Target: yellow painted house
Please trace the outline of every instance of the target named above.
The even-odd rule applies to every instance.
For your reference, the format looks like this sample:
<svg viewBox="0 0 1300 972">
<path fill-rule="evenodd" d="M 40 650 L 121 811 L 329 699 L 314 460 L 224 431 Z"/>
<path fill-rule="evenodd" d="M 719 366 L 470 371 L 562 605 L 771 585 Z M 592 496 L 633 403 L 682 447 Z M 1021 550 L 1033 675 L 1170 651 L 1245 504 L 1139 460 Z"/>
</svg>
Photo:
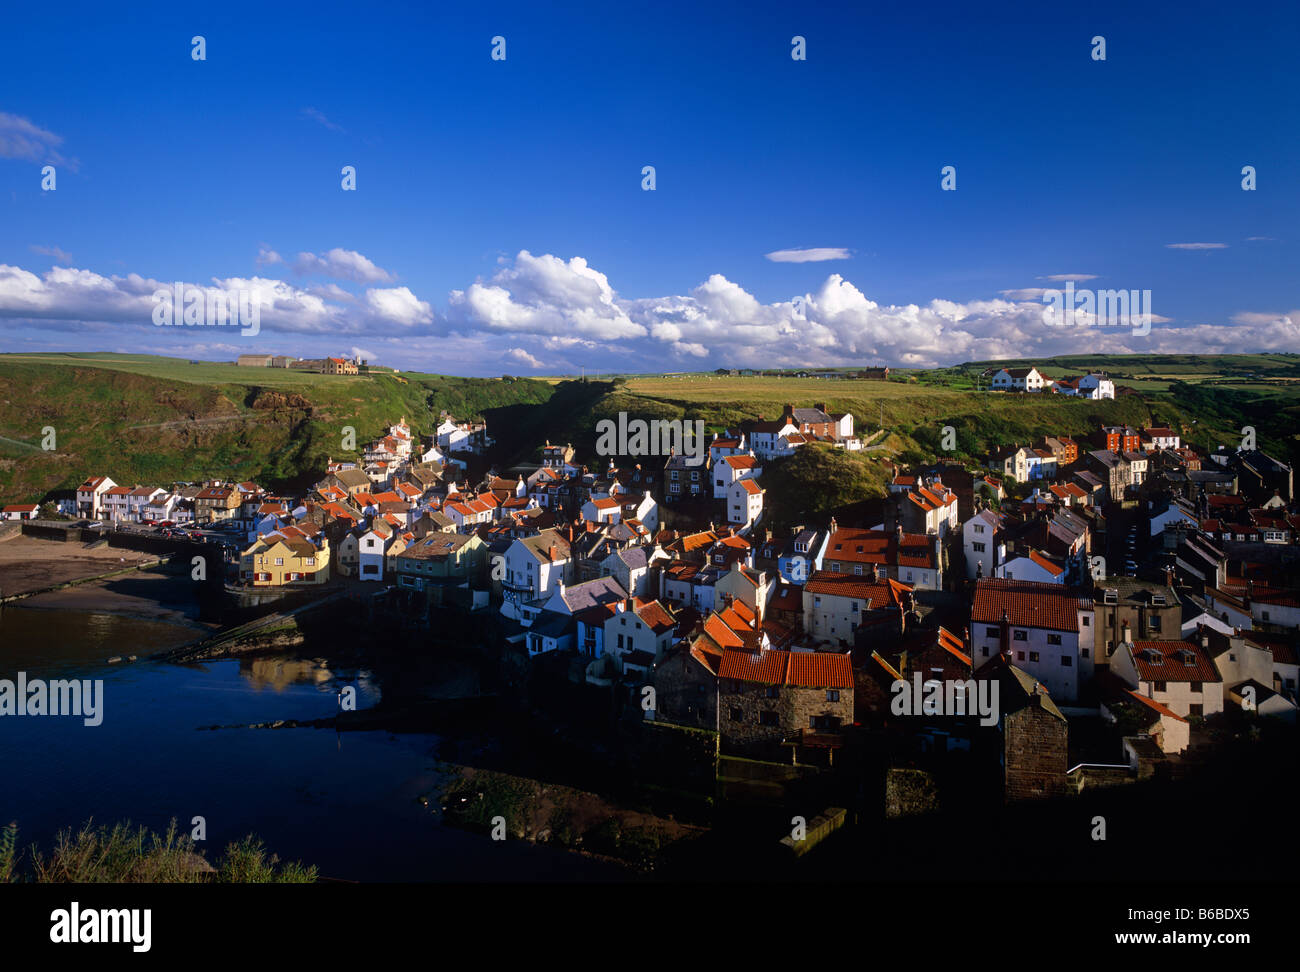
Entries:
<svg viewBox="0 0 1300 972">
<path fill-rule="evenodd" d="M 240 581 L 259 587 L 275 587 L 290 584 L 323 584 L 330 579 L 330 550 L 328 542 L 322 535 L 319 549 L 304 537 L 272 532 L 260 538 L 242 554 L 240 568 Z"/>
</svg>

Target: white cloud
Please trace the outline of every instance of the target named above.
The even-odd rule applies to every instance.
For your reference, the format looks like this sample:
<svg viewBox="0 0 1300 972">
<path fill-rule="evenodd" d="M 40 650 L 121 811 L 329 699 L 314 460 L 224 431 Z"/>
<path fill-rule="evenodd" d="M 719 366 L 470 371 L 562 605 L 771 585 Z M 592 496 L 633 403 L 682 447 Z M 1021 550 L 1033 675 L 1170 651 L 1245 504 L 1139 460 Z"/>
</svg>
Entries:
<svg viewBox="0 0 1300 972">
<path fill-rule="evenodd" d="M 1227 248 L 1228 245 L 1223 243 L 1213 243 L 1198 242 L 1194 243 L 1185 243 L 1165 244 L 1166 248 L 1185 250 L 1210 250 Z"/>
<path fill-rule="evenodd" d="M 506 351 L 504 357 L 510 362 L 516 364 L 521 364 L 532 369 L 539 369 L 544 367 L 543 362 L 522 348 L 516 347 L 512 347 Z"/>
<path fill-rule="evenodd" d="M 350 350 L 351 357 L 355 360 L 364 361 L 370 364 L 376 363 L 378 356 L 373 352 L 354 346 Z"/>
<path fill-rule="evenodd" d="M 279 253 L 264 244 L 259 246 L 259 251 L 255 262 L 258 266 L 262 266 L 278 264 L 283 264 L 284 260 Z"/>
<path fill-rule="evenodd" d="M 764 303 L 735 281 L 714 273 L 683 294 L 628 299 L 619 295 L 606 276 L 581 259 L 520 253 L 491 277 L 452 294 L 446 317 L 407 286 L 369 287 L 357 296 L 329 281 L 305 290 L 286 281 L 257 276 L 216 278 L 197 285 L 222 290 L 249 289 L 260 306 L 261 336 L 249 344 L 205 328 L 157 328 L 152 325 L 153 293 L 172 284 L 135 274 L 107 276 L 82 268 L 56 266 L 40 274 L 0 263 L 0 329 L 5 349 L 160 348 L 181 356 L 196 356 L 196 348 L 223 342 L 309 356 L 317 353 L 321 335 L 333 342 L 366 340 L 367 358 L 418 369 L 467 374 L 491 373 L 510 361 L 513 367 L 571 372 L 714 367 L 822 367 L 847 364 L 942 365 L 977 359 L 1042 357 L 1070 353 L 1290 351 L 1300 346 L 1300 310 L 1243 309 L 1226 322 L 1176 326 L 1157 314 L 1149 335 L 1134 335 L 1129 327 L 1048 327 L 1038 287 L 1008 291 L 994 298 L 960 301 L 941 299 L 882 306 L 841 274 L 829 274 L 815 290 L 791 300 Z"/>
<path fill-rule="evenodd" d="M 452 291 L 449 300 L 449 320 L 456 329 L 479 328 L 501 332 L 543 334 L 567 334 L 608 341 L 645 336 L 646 328 L 631 321 L 618 303 L 605 275 L 590 268 L 582 257 L 575 257 L 567 262 L 550 254 L 537 257 L 525 250 L 519 253 L 513 265 L 502 268 L 487 283 L 477 282 L 465 290 Z"/>
<path fill-rule="evenodd" d="M 794 263 L 818 262 L 849 259 L 851 255 L 848 248 L 820 247 L 818 248 L 788 249 L 776 251 L 765 254 L 766 259 L 773 262 Z"/>
<path fill-rule="evenodd" d="M 1082 282 L 1098 278 L 1096 274 L 1054 274 L 1037 278 L 1055 282 Z M 1004 294 L 1008 292 L 1003 291 Z"/>
<path fill-rule="evenodd" d="M 396 280 L 395 275 L 379 267 L 357 251 L 334 248 L 319 256 L 309 252 L 300 252 L 295 263 L 295 272 L 304 275 L 318 275 L 335 279 L 345 279 L 360 283 L 387 283 Z"/>
<path fill-rule="evenodd" d="M 405 327 L 432 323 L 435 318 L 430 304 L 420 300 L 406 286 L 388 289 L 368 289 L 365 294 L 365 302 L 375 315 L 385 321 Z"/>
</svg>

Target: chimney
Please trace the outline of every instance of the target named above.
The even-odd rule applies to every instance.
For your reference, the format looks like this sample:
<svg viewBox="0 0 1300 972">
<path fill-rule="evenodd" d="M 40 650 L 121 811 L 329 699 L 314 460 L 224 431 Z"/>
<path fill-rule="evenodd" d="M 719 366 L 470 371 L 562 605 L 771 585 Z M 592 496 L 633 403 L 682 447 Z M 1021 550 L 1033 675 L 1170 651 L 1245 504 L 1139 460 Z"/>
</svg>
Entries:
<svg viewBox="0 0 1300 972">
<path fill-rule="evenodd" d="M 1129 623 L 1125 622 L 1122 628 L 1122 635 L 1123 643 L 1132 643 L 1131 630 Z"/>
</svg>

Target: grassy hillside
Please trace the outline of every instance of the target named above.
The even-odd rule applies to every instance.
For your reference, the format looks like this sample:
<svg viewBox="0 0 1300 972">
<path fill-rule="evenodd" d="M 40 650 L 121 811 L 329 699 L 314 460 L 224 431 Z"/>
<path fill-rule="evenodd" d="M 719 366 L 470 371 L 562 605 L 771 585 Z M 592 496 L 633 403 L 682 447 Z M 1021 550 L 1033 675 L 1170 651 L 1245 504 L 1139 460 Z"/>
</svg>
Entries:
<svg viewBox="0 0 1300 972">
<path fill-rule="evenodd" d="M 317 477 L 327 455 L 341 457 L 342 428 L 352 425 L 360 445 L 387 423 L 404 415 L 416 433 L 430 433 L 442 408 L 459 417 L 484 416 L 499 445 L 492 459 L 502 467 L 537 461 L 543 440 L 574 443 L 581 463 L 604 464 L 595 454 L 596 423 L 624 411 L 632 418 L 702 420 L 711 431 L 761 416 L 775 419 L 786 403 L 853 412 L 858 433 L 866 438 L 884 423 L 887 448 L 857 457 L 849 475 L 858 499 L 879 493 L 881 460 L 980 459 L 998 445 L 1028 442 L 1045 434 L 1084 435 L 1102 424 L 1171 425 L 1202 450 L 1239 442 L 1243 424 L 1255 427 L 1260 446 L 1292 464 L 1300 460 L 1300 380 L 1290 379 L 1300 357 L 1283 355 L 1210 358 L 1187 356 L 1059 359 L 1042 365 L 1051 375 L 1101 368 L 1116 376 L 1126 369 L 1157 377 L 1117 381 L 1139 392 L 1100 402 L 1059 397 L 976 392 L 975 381 L 991 362 L 900 374 L 888 382 L 700 375 L 638 377 L 589 382 L 463 378 L 410 372 L 344 377 L 133 355 L 0 355 L 0 498 L 7 502 L 36 501 L 50 489 L 73 487 L 89 474 L 106 473 L 122 484 L 157 483 L 208 477 L 251 478 L 275 488 L 297 487 Z M 817 475 L 812 467 L 791 472 L 792 496 Z M 57 450 L 41 451 L 42 428 L 56 429 Z M 956 451 L 941 450 L 944 426 L 956 429 Z"/>
<path fill-rule="evenodd" d="M 441 408 L 459 417 L 479 415 L 506 404 L 546 402 L 555 392 L 551 385 L 529 380 L 471 379 L 430 375 L 388 375 L 339 377 L 217 364 L 194 366 L 172 359 L 141 356 L 11 356 L 0 356 L 0 498 L 7 502 L 36 501 L 53 489 L 76 487 L 87 475 L 103 473 L 123 484 L 155 484 L 214 477 L 253 479 L 276 488 L 299 485 L 318 476 L 327 456 L 341 457 L 343 428 L 352 426 L 359 446 L 389 423 L 404 416 L 416 434 L 432 432 Z M 55 429 L 56 450 L 41 450 L 45 426 Z M 221 381 L 203 380 L 191 367 L 220 375 Z"/>
</svg>

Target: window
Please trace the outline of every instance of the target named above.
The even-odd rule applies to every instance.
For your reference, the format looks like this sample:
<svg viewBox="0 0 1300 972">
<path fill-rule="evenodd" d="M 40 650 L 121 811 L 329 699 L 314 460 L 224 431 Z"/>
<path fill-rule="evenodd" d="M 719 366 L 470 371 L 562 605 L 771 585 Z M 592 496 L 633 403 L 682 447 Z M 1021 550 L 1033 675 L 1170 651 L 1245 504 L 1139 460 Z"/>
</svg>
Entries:
<svg viewBox="0 0 1300 972">
<path fill-rule="evenodd" d="M 1032 662 L 1039 662 L 1039 653 L 1035 651 L 1029 651 L 1029 660 Z"/>
<path fill-rule="evenodd" d="M 1013 633 L 1013 637 L 1015 641 L 1027 641 L 1027 631 L 1021 630 L 1015 630 Z"/>
<path fill-rule="evenodd" d="M 983 542 L 973 542 L 973 550 L 976 552 L 985 552 L 986 546 Z"/>
<path fill-rule="evenodd" d="M 1154 691 L 1161 692 L 1166 692 L 1166 681 L 1154 681 Z"/>
<path fill-rule="evenodd" d="M 1198 693 L 1203 692 L 1202 683 L 1198 681 L 1192 681 L 1190 684 L 1190 691 Z"/>
<path fill-rule="evenodd" d="M 1061 657 L 1061 663 L 1062 667 L 1072 667 L 1072 658 L 1066 654 Z"/>
<path fill-rule="evenodd" d="M 276 566 L 283 566 L 284 562 L 283 557 L 277 557 L 273 559 Z"/>
<path fill-rule="evenodd" d="M 1089 658 L 1089 649 L 1085 647 L 1080 649 L 1080 657 L 1085 658 Z"/>
<path fill-rule="evenodd" d="M 855 575 L 861 575 L 863 571 L 862 564 L 855 564 L 854 567 L 854 571 L 853 571 Z"/>
<path fill-rule="evenodd" d="M 774 699 L 779 697 L 779 688 L 776 686 L 767 686 L 764 690 L 764 698 Z"/>
<path fill-rule="evenodd" d="M 1017 651 L 1017 661 L 1025 661 L 1025 651 Z"/>
<path fill-rule="evenodd" d="M 1189 717 L 1195 717 L 1200 718 L 1203 714 L 1203 704 L 1189 704 Z"/>
<path fill-rule="evenodd" d="M 730 721 L 737 722 L 742 720 L 742 709 L 738 706 L 730 706 L 728 710 L 728 717 Z"/>
<path fill-rule="evenodd" d="M 839 562 L 832 562 L 831 567 L 831 571 L 836 573 L 840 573 L 840 566 Z"/>
<path fill-rule="evenodd" d="M 988 657 L 990 653 L 989 647 L 985 646 L 982 649 L 982 657 Z"/>
<path fill-rule="evenodd" d="M 762 711 L 759 717 L 759 725 L 767 727 L 776 727 L 779 723 L 777 713 L 772 711 Z"/>
<path fill-rule="evenodd" d="M 1153 615 L 1148 620 L 1149 630 L 1157 632 L 1161 630 L 1161 618 L 1157 615 Z"/>
<path fill-rule="evenodd" d="M 1082 626 L 1086 627 L 1090 626 L 1090 617 L 1084 614 L 1081 618 Z"/>
<path fill-rule="evenodd" d="M 1058 634 L 1049 634 L 1047 637 L 1047 644 L 1054 646 L 1060 646 L 1062 643 L 1062 636 Z"/>
<path fill-rule="evenodd" d="M 974 532 L 981 535 L 985 533 L 985 527 L 977 523 L 974 528 Z M 982 549 L 982 545 L 977 545 L 977 549 Z"/>
<path fill-rule="evenodd" d="M 839 690 L 827 690 L 826 695 L 826 702 L 840 702 L 840 694 Z"/>
<path fill-rule="evenodd" d="M 1269 611 L 1265 610 L 1266 611 L 1262 611 L 1262 620 L 1266 622 L 1270 621 L 1270 616 Z"/>
<path fill-rule="evenodd" d="M 999 628 L 995 627 L 986 627 L 986 637 L 995 638 L 1000 636 L 1000 632 Z"/>
</svg>

